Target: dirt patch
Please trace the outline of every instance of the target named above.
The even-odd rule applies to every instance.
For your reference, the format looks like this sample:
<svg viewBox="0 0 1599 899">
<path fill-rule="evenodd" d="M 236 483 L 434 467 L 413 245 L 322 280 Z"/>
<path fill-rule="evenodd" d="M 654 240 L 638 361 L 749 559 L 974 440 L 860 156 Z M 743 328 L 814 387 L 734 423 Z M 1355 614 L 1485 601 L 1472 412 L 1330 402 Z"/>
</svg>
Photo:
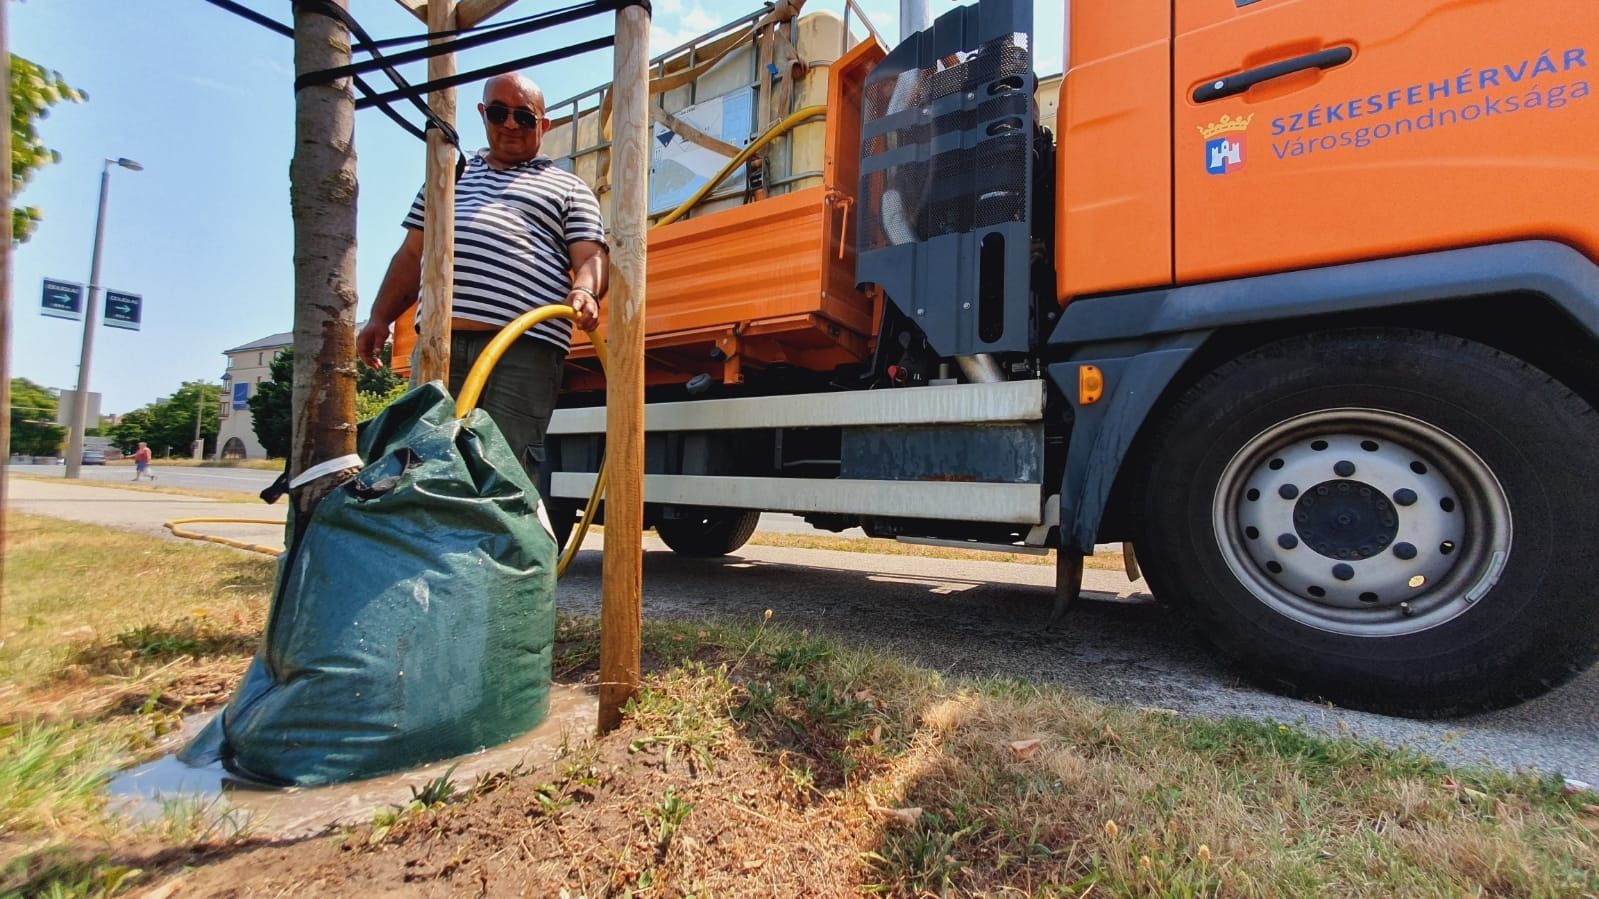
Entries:
<svg viewBox="0 0 1599 899">
<path fill-rule="evenodd" d="M 799 883 L 807 896 L 849 896 L 859 881 L 859 815 L 842 796 L 795 795 L 768 754 L 740 735 L 721 741 L 706 756 L 667 752 L 651 733 L 629 721 L 623 729 L 551 766 L 492 784 L 467 803 L 413 812 L 383 831 L 373 824 L 339 836 L 243 852 L 213 865 L 203 855 L 188 857 L 186 864 L 204 866 L 181 879 L 181 895 L 274 896 L 287 893 L 440 896 L 601 896 L 654 887 L 669 895 L 793 896 Z"/>
</svg>

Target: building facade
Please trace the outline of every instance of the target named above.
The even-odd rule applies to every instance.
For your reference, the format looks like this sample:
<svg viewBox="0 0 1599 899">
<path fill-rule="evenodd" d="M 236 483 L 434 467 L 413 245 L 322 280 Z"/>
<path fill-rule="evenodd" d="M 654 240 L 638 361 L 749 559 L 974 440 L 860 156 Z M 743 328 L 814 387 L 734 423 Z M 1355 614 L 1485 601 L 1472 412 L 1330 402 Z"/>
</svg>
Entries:
<svg viewBox="0 0 1599 899">
<path fill-rule="evenodd" d="M 217 440 L 217 459 L 265 458 L 266 454 L 256 436 L 248 401 L 257 391 L 257 385 L 270 379 L 270 364 L 279 351 L 292 346 L 292 332 L 284 332 L 259 339 L 225 351 L 227 370 L 222 376 L 223 392 L 219 413 L 219 432 Z"/>
</svg>

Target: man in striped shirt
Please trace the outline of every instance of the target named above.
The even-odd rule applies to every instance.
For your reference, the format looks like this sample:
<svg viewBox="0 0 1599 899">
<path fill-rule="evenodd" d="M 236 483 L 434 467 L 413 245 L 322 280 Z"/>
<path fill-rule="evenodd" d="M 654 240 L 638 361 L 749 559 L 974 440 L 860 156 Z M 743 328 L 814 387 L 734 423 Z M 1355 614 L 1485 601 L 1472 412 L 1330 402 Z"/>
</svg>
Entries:
<svg viewBox="0 0 1599 899">
<path fill-rule="evenodd" d="M 586 184 L 538 153 L 548 123 L 542 91 L 527 77 L 511 72 L 488 80 L 479 106 L 490 147 L 469 160 L 456 186 L 454 291 L 452 296 L 449 390 L 458 393 L 469 370 L 496 333 L 522 313 L 544 305 L 568 304 L 579 313 L 578 326 L 592 332 L 598 322 L 598 302 L 607 288 L 608 259 L 598 202 Z M 573 323 L 554 318 L 528 331 L 504 354 L 486 385 L 479 405 L 488 412 L 531 474 L 544 459 L 544 438 L 558 393 Z M 375 366 L 392 324 L 415 300 L 419 291 L 423 241 L 423 195 L 420 191 L 404 223 L 408 233 L 385 274 L 367 324 L 357 336 L 357 351 L 366 364 Z"/>
</svg>

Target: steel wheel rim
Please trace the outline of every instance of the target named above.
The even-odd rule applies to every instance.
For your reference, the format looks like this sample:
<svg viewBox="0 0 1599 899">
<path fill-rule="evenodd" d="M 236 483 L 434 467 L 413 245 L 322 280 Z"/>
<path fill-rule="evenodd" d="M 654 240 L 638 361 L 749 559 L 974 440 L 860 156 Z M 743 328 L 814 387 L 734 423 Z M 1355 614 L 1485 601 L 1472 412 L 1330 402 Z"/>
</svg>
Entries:
<svg viewBox="0 0 1599 899">
<path fill-rule="evenodd" d="M 1391 411 L 1342 407 L 1305 414 L 1273 425 L 1246 442 L 1225 466 L 1212 500 L 1212 524 L 1221 554 L 1234 575 L 1258 600 L 1289 619 L 1324 631 L 1362 637 L 1400 636 L 1437 627 L 1472 608 L 1496 583 L 1510 554 L 1512 522 L 1508 499 L 1493 472 L 1467 444 L 1432 424 Z"/>
</svg>

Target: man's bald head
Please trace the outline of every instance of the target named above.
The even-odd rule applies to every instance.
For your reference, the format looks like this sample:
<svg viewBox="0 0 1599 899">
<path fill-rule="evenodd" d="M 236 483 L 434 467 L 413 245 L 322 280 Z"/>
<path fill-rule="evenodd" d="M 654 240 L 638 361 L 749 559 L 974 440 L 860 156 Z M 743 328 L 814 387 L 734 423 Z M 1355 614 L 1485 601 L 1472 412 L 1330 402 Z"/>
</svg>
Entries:
<svg viewBox="0 0 1599 899">
<path fill-rule="evenodd" d="M 492 77 L 484 84 L 483 101 L 478 106 L 488 138 L 490 163 L 502 167 L 527 161 L 537 157 L 543 135 L 549 124 L 545 116 L 545 100 L 542 92 L 535 82 L 520 73 L 511 72 Z"/>
<path fill-rule="evenodd" d="M 544 94 L 533 80 L 518 72 L 510 72 L 494 76 L 485 82 L 483 93 L 483 104 L 493 103 L 498 96 L 503 103 L 507 94 L 514 94 L 520 99 L 526 100 L 529 108 L 542 115 L 545 108 Z"/>
</svg>

